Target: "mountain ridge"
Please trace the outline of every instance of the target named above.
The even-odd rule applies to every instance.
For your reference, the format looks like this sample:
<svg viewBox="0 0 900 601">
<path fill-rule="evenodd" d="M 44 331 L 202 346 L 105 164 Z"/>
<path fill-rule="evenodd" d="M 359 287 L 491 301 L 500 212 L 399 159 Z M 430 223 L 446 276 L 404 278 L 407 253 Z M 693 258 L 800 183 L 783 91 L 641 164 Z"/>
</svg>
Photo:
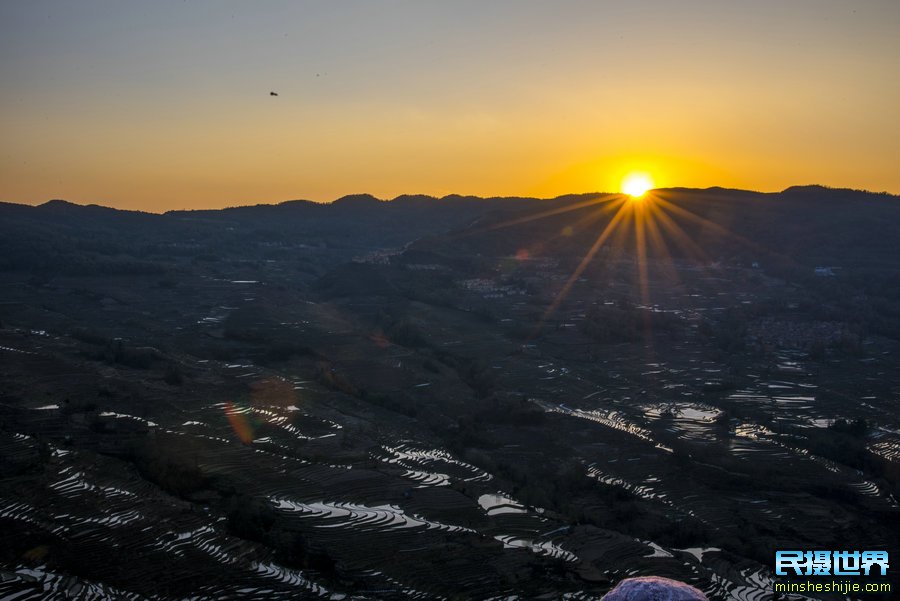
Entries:
<svg viewBox="0 0 900 601">
<path fill-rule="evenodd" d="M 159 213 L 135 209 L 126 209 L 95 203 L 83 204 L 64 199 L 51 199 L 39 204 L 20 203 L 11 201 L 0 201 L 0 210 L 8 209 L 12 206 L 24 208 L 29 207 L 46 211 L 71 211 L 79 208 L 104 209 L 125 213 L 138 213 L 152 215 L 177 215 L 280 207 L 303 208 L 336 206 L 343 208 L 425 204 L 437 205 L 458 202 L 512 201 L 564 202 L 570 200 L 584 200 L 592 197 L 616 195 L 620 193 L 598 192 L 569 193 L 551 197 L 517 196 L 485 196 L 450 194 L 438 197 L 426 194 L 402 194 L 390 199 L 383 199 L 368 193 L 347 194 L 330 201 L 321 202 L 305 199 L 290 199 L 277 202 L 230 205 L 217 208 L 173 209 Z M 759 196 L 763 197 L 780 196 L 795 197 L 819 194 L 831 197 L 839 195 L 869 196 L 883 198 L 900 198 L 900 195 L 884 191 L 877 192 L 870 190 L 828 186 L 820 184 L 791 185 L 780 191 L 767 192 L 754 190 L 716 186 L 701 188 L 677 186 L 655 188 L 649 192 L 669 192 L 698 194 L 723 193 L 745 196 Z"/>
</svg>

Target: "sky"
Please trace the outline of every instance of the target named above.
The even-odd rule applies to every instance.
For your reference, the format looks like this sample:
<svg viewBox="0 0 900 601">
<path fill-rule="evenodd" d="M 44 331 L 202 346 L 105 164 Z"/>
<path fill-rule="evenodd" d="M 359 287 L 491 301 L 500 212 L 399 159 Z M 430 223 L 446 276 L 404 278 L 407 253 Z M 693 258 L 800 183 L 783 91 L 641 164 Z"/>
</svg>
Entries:
<svg viewBox="0 0 900 601">
<path fill-rule="evenodd" d="M 0 0 L 0 201 L 37 204 L 53 198 L 156 212 L 179 208 L 208 208 L 299 199 L 326 201 L 363 191 L 384 199 L 407 193 L 540 196 L 619 190 L 623 177 L 634 170 L 650 174 L 656 186 L 729 187 L 773 191 L 801 183 L 900 192 L 900 2 L 816 0 L 678 1 L 394 0 L 250 1 Z"/>
</svg>

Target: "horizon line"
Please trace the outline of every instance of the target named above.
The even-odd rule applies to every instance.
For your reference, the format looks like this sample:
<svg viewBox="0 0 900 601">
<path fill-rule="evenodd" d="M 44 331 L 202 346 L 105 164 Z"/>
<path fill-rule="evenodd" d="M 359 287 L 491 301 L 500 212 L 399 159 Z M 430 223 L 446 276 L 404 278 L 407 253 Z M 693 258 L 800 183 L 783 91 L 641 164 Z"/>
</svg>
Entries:
<svg viewBox="0 0 900 601">
<path fill-rule="evenodd" d="M 487 200 L 512 200 L 516 199 L 549 202 L 569 197 L 626 195 L 624 192 L 572 192 L 550 197 L 544 197 L 513 195 L 501 195 L 481 196 L 473 194 L 450 193 L 442 196 L 420 193 L 404 193 L 391 198 L 380 198 L 372 194 L 364 192 L 346 194 L 334 199 L 322 201 L 298 198 L 267 202 L 255 202 L 249 201 L 245 204 L 231 204 L 214 207 L 168 209 L 164 211 L 122 208 L 91 202 L 84 203 L 63 198 L 52 198 L 42 202 L 34 203 L 0 200 L 1 204 L 38 208 L 54 203 L 63 203 L 79 207 L 94 207 L 119 211 L 160 215 L 183 212 L 214 211 L 258 207 L 275 207 L 290 203 L 304 203 L 327 206 L 345 200 L 361 198 L 371 199 L 380 203 L 389 203 L 406 198 L 425 198 L 439 201 L 453 198 Z M 647 193 L 663 191 L 693 192 L 725 191 L 766 195 L 782 194 L 790 190 L 818 188 L 830 191 L 840 191 L 881 196 L 900 196 L 889 191 L 878 191 L 856 188 L 830 186 L 822 184 L 799 184 L 789 186 L 781 190 L 766 191 L 718 186 L 701 187 L 669 186 L 649 189 Z"/>
</svg>

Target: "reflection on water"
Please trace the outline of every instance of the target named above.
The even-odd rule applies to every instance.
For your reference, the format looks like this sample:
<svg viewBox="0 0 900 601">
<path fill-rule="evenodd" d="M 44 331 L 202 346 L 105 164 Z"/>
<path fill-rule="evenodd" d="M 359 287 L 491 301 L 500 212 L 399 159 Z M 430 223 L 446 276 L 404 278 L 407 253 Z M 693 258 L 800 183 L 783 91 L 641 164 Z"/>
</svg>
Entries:
<svg viewBox="0 0 900 601">
<path fill-rule="evenodd" d="M 521 548 L 527 549 L 540 555 L 544 555 L 570 562 L 578 562 L 578 556 L 548 541 L 540 542 L 508 535 L 497 535 L 493 538 L 503 543 L 504 547 L 512 549 Z"/>
<path fill-rule="evenodd" d="M 509 513 L 527 513 L 527 509 L 521 504 L 507 496 L 500 493 L 494 494 L 483 494 L 478 499 L 479 505 L 486 511 L 488 515 L 495 515 Z"/>
<path fill-rule="evenodd" d="M 316 524 L 316 528 L 352 528 L 362 530 L 385 530 L 415 528 L 435 529 L 450 532 L 476 532 L 470 528 L 431 521 L 420 517 L 407 515 L 404 510 L 395 505 L 382 505 L 370 507 L 360 504 L 345 502 L 320 502 L 304 503 L 278 498 L 270 500 L 278 510 L 304 517 L 321 519 L 324 523 Z"/>
</svg>

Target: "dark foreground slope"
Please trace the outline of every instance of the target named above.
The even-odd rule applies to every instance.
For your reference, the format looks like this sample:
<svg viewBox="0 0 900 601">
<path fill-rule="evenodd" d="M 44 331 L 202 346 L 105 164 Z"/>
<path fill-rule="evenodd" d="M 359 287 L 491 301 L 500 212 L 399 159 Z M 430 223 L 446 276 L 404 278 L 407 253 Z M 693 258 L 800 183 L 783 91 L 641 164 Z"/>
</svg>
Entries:
<svg viewBox="0 0 900 601">
<path fill-rule="evenodd" d="M 402 197 L 387 204 L 361 195 L 325 207 L 302 202 L 218 211 L 146 215 L 55 202 L 41 207 L 1 206 L 0 371 L 0 596 L 108 598 L 489 598 L 501 596 L 595 599 L 628 574 L 656 574 L 691 582 L 718 599 L 771 599 L 772 551 L 782 548 L 896 548 L 900 483 L 900 313 L 900 249 L 891 224 L 900 223 L 897 197 L 811 187 L 766 194 L 714 189 L 660 191 L 635 206 L 613 195 L 567 197 L 554 200 Z M 601 245 L 594 244 L 611 221 L 616 225 Z"/>
</svg>

